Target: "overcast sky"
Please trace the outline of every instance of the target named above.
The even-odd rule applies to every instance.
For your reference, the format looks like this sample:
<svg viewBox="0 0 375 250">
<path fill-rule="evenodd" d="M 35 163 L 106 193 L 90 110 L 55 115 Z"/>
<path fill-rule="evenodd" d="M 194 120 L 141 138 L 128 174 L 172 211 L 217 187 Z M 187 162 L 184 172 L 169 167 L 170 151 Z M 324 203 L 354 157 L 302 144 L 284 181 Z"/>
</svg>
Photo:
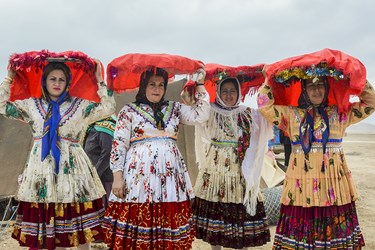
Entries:
<svg viewBox="0 0 375 250">
<path fill-rule="evenodd" d="M 57 52 L 68 50 L 79 50 L 99 59 L 106 65 L 113 59 L 127 53 L 163 53 L 176 54 L 200 60 L 206 63 L 216 63 L 235 66 L 274 62 L 289 57 L 312 52 L 326 48 L 340 50 L 361 60 L 367 69 L 367 78 L 375 84 L 375 30 L 373 25 L 375 21 L 375 1 L 370 0 L 173 0 L 40 0 L 0 0 L 0 78 L 6 75 L 7 62 L 11 54 L 44 49 Z"/>
</svg>

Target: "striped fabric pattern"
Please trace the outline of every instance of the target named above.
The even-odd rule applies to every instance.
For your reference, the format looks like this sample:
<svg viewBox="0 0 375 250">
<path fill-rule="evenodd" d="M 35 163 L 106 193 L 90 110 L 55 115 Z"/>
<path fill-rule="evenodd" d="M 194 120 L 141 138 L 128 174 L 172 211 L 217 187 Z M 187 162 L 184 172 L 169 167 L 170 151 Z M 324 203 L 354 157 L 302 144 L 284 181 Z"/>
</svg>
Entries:
<svg viewBox="0 0 375 250">
<path fill-rule="evenodd" d="M 104 210 L 101 199 L 90 202 L 78 203 L 38 203 L 20 202 L 12 236 L 19 241 L 20 246 L 26 246 L 36 248 L 54 249 L 57 247 L 75 247 L 80 244 L 84 244 L 102 239 L 102 231 L 101 226 Z"/>
<path fill-rule="evenodd" d="M 192 210 L 190 206 L 190 201 L 182 202 L 145 203 L 128 203 L 110 202 L 109 206 L 106 211 L 103 224 L 103 230 L 105 234 L 105 241 L 110 249 L 114 250 L 119 249 L 183 249 L 191 249 L 195 233 L 192 218 Z"/>
</svg>

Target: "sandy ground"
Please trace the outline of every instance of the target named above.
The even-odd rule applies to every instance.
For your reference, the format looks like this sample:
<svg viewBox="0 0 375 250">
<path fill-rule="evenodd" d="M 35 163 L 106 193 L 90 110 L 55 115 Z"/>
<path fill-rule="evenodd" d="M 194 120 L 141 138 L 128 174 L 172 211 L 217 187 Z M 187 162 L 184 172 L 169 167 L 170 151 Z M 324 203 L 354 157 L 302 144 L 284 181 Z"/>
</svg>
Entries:
<svg viewBox="0 0 375 250">
<path fill-rule="evenodd" d="M 375 144 L 375 135 L 349 135 L 344 138 L 344 148 L 348 164 L 352 172 L 360 196 L 357 202 L 357 211 L 359 216 L 361 228 L 363 232 L 366 244 L 366 249 L 375 249 L 375 170 L 374 172 L 375 158 L 374 150 Z M 26 249 L 19 247 L 17 242 L 10 237 L 10 233 L 11 227 L 4 234 L 0 240 L 0 249 Z M 211 249 L 209 244 L 196 239 L 193 244 L 193 250 L 207 250 Z M 261 250 L 266 249 L 271 249 L 272 245 L 271 242 L 261 247 L 252 248 Z M 92 249 L 106 249 L 106 247 L 102 244 L 93 244 Z M 270 227 L 272 238 L 274 234 L 275 227 Z"/>
</svg>

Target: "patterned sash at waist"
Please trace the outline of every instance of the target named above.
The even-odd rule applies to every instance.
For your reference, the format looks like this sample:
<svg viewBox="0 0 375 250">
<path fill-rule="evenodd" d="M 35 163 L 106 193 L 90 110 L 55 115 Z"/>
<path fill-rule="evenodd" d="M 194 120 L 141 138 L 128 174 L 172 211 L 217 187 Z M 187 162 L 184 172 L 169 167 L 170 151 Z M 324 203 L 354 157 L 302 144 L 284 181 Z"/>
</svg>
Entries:
<svg viewBox="0 0 375 250">
<path fill-rule="evenodd" d="M 130 140 L 130 144 L 138 143 L 142 143 L 147 142 L 159 140 L 171 140 L 175 142 L 177 139 L 177 137 L 175 136 L 155 136 L 151 137 L 147 136 L 142 136 L 144 137 L 140 137 L 134 138 Z"/>
<path fill-rule="evenodd" d="M 341 152 L 342 150 L 342 138 L 340 139 L 328 139 L 326 146 L 327 151 L 334 152 Z M 319 152 L 323 151 L 323 147 L 322 140 L 316 139 L 312 142 L 311 152 Z M 292 146 L 292 151 L 295 153 L 303 153 L 302 147 L 300 141 L 293 141 L 291 142 Z"/>
<path fill-rule="evenodd" d="M 215 146 L 224 147 L 232 147 L 237 148 L 238 144 L 238 142 L 236 141 L 232 141 L 226 140 L 222 141 L 216 140 L 211 140 L 211 144 Z"/>
</svg>

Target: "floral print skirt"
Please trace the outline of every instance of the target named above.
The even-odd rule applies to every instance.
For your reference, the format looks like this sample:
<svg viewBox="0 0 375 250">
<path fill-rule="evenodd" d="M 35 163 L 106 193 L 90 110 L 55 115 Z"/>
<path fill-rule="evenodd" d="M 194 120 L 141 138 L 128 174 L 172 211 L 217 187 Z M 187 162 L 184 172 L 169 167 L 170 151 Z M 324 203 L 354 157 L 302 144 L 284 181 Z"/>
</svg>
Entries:
<svg viewBox="0 0 375 250">
<path fill-rule="evenodd" d="M 282 205 L 280 211 L 280 215 L 276 230 L 273 249 L 356 249 L 360 249 L 365 245 L 362 233 L 360 229 L 354 201 L 352 203 L 341 206 L 317 207 L 305 208 L 298 206 L 288 206 Z"/>
<path fill-rule="evenodd" d="M 94 201 L 79 203 L 38 203 L 20 202 L 18 209 L 12 237 L 17 240 L 21 246 L 32 248 L 45 249 L 54 249 L 57 247 L 75 247 L 81 244 L 89 243 L 103 238 L 102 233 L 101 225 L 104 212 L 102 198 Z"/>
<path fill-rule="evenodd" d="M 171 249 L 180 250 L 191 249 L 195 234 L 194 227 L 192 223 L 192 210 L 190 201 L 184 201 L 182 202 L 139 203 L 114 202 L 110 202 L 105 215 L 103 226 L 105 237 L 104 241 L 110 249 L 149 249 L 158 250 Z"/>
<path fill-rule="evenodd" d="M 194 222 L 196 226 L 196 237 L 212 245 L 218 245 L 229 248 L 240 249 L 246 247 L 250 247 L 263 245 L 270 241 L 270 232 L 266 220 L 266 216 L 263 202 L 258 202 L 255 216 L 251 216 L 247 214 L 246 209 L 243 204 L 212 202 L 196 197 L 193 204 L 194 218 Z"/>
</svg>

